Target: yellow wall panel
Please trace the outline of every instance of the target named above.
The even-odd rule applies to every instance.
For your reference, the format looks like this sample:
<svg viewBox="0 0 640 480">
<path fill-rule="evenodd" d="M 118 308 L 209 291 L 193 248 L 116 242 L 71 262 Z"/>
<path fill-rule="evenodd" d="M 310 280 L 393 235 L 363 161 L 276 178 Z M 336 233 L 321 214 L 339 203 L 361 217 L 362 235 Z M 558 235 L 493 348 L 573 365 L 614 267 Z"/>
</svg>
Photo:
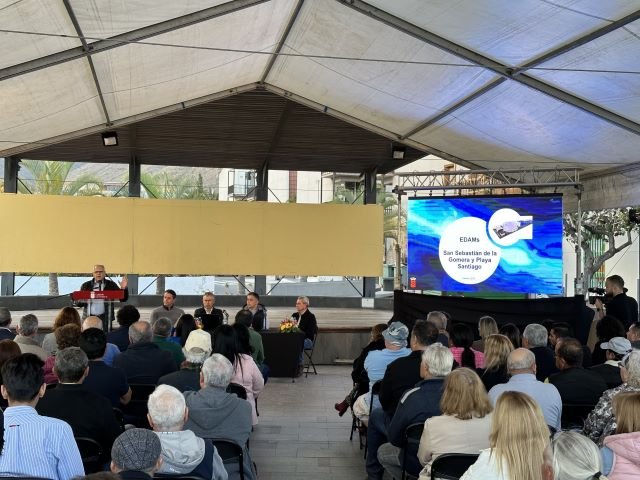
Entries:
<svg viewBox="0 0 640 480">
<path fill-rule="evenodd" d="M 382 232 L 383 213 L 380 206 L 277 204 L 261 202 L 222 202 L 187 200 L 157 200 L 130 198 L 75 197 L 1 194 L 0 199 L 0 223 L 5 231 L 0 237 L 0 271 L 87 273 L 94 263 L 104 263 L 110 272 L 182 274 L 232 274 L 347 275 L 380 276 L 383 255 Z"/>
</svg>

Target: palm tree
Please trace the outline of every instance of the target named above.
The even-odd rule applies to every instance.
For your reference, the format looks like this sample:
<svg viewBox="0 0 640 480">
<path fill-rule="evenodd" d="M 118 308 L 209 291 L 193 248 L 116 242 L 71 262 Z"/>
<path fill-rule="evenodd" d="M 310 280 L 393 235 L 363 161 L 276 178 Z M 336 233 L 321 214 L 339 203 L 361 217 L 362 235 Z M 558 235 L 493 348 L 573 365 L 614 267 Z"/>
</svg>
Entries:
<svg viewBox="0 0 640 480">
<path fill-rule="evenodd" d="M 18 185 L 19 193 L 54 195 L 90 196 L 103 195 L 103 183 L 95 176 L 88 174 L 81 175 L 73 180 L 68 180 L 69 175 L 75 164 L 74 162 L 43 161 L 35 160 L 23 160 L 20 166 L 30 174 L 30 178 L 20 178 Z M 49 295 L 59 295 L 57 273 L 49 273 Z"/>
</svg>

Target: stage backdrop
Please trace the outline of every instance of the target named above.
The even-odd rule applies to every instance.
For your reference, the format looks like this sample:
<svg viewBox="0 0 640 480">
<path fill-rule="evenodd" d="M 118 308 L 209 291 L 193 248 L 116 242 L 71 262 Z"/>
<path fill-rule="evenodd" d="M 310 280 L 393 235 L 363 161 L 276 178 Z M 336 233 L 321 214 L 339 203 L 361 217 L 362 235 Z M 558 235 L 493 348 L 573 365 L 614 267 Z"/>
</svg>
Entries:
<svg viewBox="0 0 640 480">
<path fill-rule="evenodd" d="M 455 322 L 468 323 L 474 327 L 474 335 L 478 335 L 477 326 L 479 318 L 484 315 L 489 315 L 495 318 L 500 326 L 509 323 L 513 323 L 519 327 L 522 333 L 525 326 L 531 323 L 541 323 L 545 320 L 550 319 L 557 322 L 566 322 L 574 328 L 574 335 L 586 345 L 588 330 L 595 313 L 586 306 L 584 300 L 581 296 L 571 297 L 560 297 L 543 299 L 503 300 L 454 297 L 446 297 L 408 293 L 400 291 L 395 291 L 394 298 L 394 311 L 393 320 L 403 322 L 411 327 L 417 319 L 425 319 L 428 313 L 435 310 L 448 312 Z"/>
<path fill-rule="evenodd" d="M 0 239 L 0 271 L 81 273 L 90 271 L 94 263 L 105 264 L 109 272 L 148 274 L 350 275 L 359 276 L 379 276 L 382 272 L 383 244 L 383 212 L 380 206 L 281 204 L 262 202 L 226 202 L 191 200 L 173 200 L 0 194 L 0 224 L 4 227 Z"/>
</svg>

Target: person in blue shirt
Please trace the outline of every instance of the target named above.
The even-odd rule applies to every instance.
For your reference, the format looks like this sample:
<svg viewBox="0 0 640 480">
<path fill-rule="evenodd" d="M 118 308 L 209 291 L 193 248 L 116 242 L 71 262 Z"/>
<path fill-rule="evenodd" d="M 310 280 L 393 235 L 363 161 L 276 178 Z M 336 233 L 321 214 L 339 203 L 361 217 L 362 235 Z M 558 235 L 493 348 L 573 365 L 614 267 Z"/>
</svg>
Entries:
<svg viewBox="0 0 640 480">
<path fill-rule="evenodd" d="M 3 384 L 0 388 L 3 398 L 8 400 L 9 406 L 4 413 L 3 431 L 0 440 L 0 476 L 52 478 L 65 480 L 84 475 L 84 470 L 80 453 L 76 444 L 71 427 L 64 421 L 40 415 L 36 412 L 35 407 L 40 399 L 45 395 L 46 387 L 44 380 L 43 363 L 36 355 L 27 353 L 11 359 L 4 364 L 1 371 Z"/>
</svg>

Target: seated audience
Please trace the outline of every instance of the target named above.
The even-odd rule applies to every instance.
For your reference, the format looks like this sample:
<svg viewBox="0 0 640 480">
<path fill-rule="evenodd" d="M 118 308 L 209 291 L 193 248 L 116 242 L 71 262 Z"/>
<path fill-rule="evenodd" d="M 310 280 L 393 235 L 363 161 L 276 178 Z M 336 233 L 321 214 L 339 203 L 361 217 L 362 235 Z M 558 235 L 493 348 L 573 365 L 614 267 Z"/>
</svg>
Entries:
<svg viewBox="0 0 640 480">
<path fill-rule="evenodd" d="M 447 330 L 448 316 L 445 312 L 439 311 L 432 311 L 428 313 L 426 320 L 427 322 L 432 324 L 438 329 L 439 333 L 438 337 L 436 341 L 447 347 L 449 346 L 449 333 Z"/>
<path fill-rule="evenodd" d="M 509 355 L 507 367 L 511 377 L 507 383 L 494 386 L 488 393 L 491 400 L 494 405 L 504 392 L 513 391 L 525 393 L 531 396 L 540 407 L 544 415 L 548 426 L 552 428 L 556 431 L 560 431 L 562 408 L 562 401 L 559 392 L 555 386 L 538 381 L 535 376 L 536 369 L 535 356 L 529 350 L 522 348 L 513 350 Z"/>
<path fill-rule="evenodd" d="M 387 366 L 396 359 L 407 356 L 411 353 L 410 349 L 406 347 L 409 332 L 407 326 L 399 322 L 392 322 L 382 334 L 385 340 L 385 349 L 370 351 L 365 360 L 364 366 L 369 378 L 369 392 L 359 397 L 356 400 L 353 406 L 353 411 L 356 416 L 366 423 L 369 415 L 369 407 L 371 400 L 371 388 L 375 382 L 383 379 Z M 373 401 L 373 408 L 381 407 L 376 394 Z"/>
<path fill-rule="evenodd" d="M 546 424 L 545 419 L 537 402 L 525 393 L 513 391 L 509 391 L 501 395 L 498 399 L 494 409 L 489 438 L 490 448 L 481 451 L 478 459 L 463 475 L 459 480 L 540 480 L 545 462 L 544 455 L 545 450 L 549 444 L 549 430 Z"/>
<path fill-rule="evenodd" d="M 369 343 L 363 348 L 359 356 L 354 360 L 351 375 L 354 385 L 353 389 L 349 393 L 342 402 L 334 404 L 334 407 L 338 412 L 342 417 L 351 404 L 353 398 L 355 399 L 369 391 L 369 379 L 366 371 L 364 367 L 364 363 L 368 353 L 374 350 L 381 350 L 385 348 L 385 341 L 382 332 L 387 328 L 387 324 L 381 323 L 375 325 L 371 331 Z"/>
<path fill-rule="evenodd" d="M 255 401 L 264 387 L 264 381 L 261 373 L 258 369 L 252 357 L 246 354 L 241 352 L 237 333 L 232 326 L 226 325 L 222 325 L 216 329 L 214 340 L 214 346 L 213 351 L 222 355 L 230 361 L 234 367 L 234 373 L 231 379 L 231 382 L 241 385 L 245 388 L 247 395 L 246 401 L 249 403 L 252 409 L 252 425 L 258 424 Z M 237 325 L 241 328 L 247 328 L 243 325 Z"/>
<path fill-rule="evenodd" d="M 69 347 L 56 352 L 54 370 L 59 380 L 59 384 L 42 398 L 36 408 L 39 414 L 64 420 L 71 426 L 75 437 L 87 437 L 96 440 L 102 447 L 106 455 L 101 461 L 105 462 L 109 460 L 108 454 L 116 437 L 121 433 L 121 428 L 114 414 L 111 403 L 105 397 L 86 388 L 82 384 L 89 370 L 89 362 L 86 354 L 78 347 Z"/>
<path fill-rule="evenodd" d="M 444 385 L 444 389 L 440 403 L 441 415 L 432 417 L 426 420 L 418 452 L 418 459 L 424 467 L 420 474 L 420 478 L 426 480 L 431 479 L 431 464 L 438 456 L 448 453 L 466 453 L 475 454 L 482 450 L 490 447 L 489 440 L 493 408 L 484 387 L 477 374 L 468 368 L 458 368 L 450 373 L 446 378 Z"/>
<path fill-rule="evenodd" d="M 252 326 L 252 314 L 247 310 L 239 310 L 235 317 L 235 324 L 241 324 L 247 327 L 249 334 L 249 341 L 252 351 L 251 355 L 262 373 L 266 384 L 270 370 L 266 362 L 265 364 L 264 350 L 261 334 L 255 331 Z"/>
<path fill-rule="evenodd" d="M 252 411 L 250 405 L 244 400 L 240 399 L 234 394 L 227 393 L 226 389 L 230 383 L 234 368 L 230 361 L 220 354 L 215 353 L 204 362 L 201 373 L 200 382 L 201 389 L 196 392 L 187 390 L 184 394 L 189 414 L 185 428 L 192 431 L 199 437 L 213 439 L 222 438 L 231 440 L 244 448 L 244 471 L 245 479 L 252 480 L 256 478 L 247 444 L 252 428 Z M 234 473 L 228 469 L 229 474 Z"/>
<path fill-rule="evenodd" d="M 550 374 L 557 372 L 555 364 L 555 356 L 554 351 L 547 346 L 549 334 L 544 326 L 537 324 L 528 324 L 524 330 L 522 340 L 524 348 L 528 348 L 535 356 L 536 368 L 536 378 L 540 381 L 545 381 Z"/>
<path fill-rule="evenodd" d="M 10 340 L 14 339 L 15 335 L 9 328 L 12 320 L 11 313 L 9 309 L 5 307 L 0 307 L 0 340 L 6 339 Z"/>
<path fill-rule="evenodd" d="M 389 420 L 393 415 L 400 400 L 406 391 L 412 388 L 422 380 L 421 373 L 422 354 L 427 347 L 435 343 L 438 335 L 438 330 L 434 325 L 425 321 L 416 321 L 410 335 L 410 345 L 411 351 L 410 355 L 396 359 L 388 365 L 381 383 L 379 393 L 379 401 Z"/>
<path fill-rule="evenodd" d="M 621 363 L 621 374 L 623 382 L 620 386 L 612 389 L 606 390 L 601 397 L 596 406 L 586 419 L 583 433 L 600 446 L 602 446 L 604 439 L 615 432 L 617 426 L 612 404 L 613 398 L 620 393 L 629 392 L 640 392 L 640 351 L 633 350 Z"/>
<path fill-rule="evenodd" d="M 132 305 L 124 305 L 118 309 L 116 316 L 116 320 L 120 327 L 112 331 L 107 334 L 107 341 L 116 345 L 122 353 L 128 348 L 130 342 L 129 339 L 129 329 L 132 324 L 139 321 L 140 315 L 136 307 Z"/>
<path fill-rule="evenodd" d="M 22 317 L 16 328 L 17 334 L 14 340 L 18 345 L 22 353 L 32 353 L 36 355 L 44 362 L 48 356 L 48 355 L 35 339 L 38 331 L 38 318 L 33 314 L 27 314 Z"/>
<path fill-rule="evenodd" d="M 171 320 L 164 317 L 160 317 L 152 324 L 153 334 L 153 343 L 157 344 L 160 349 L 171 353 L 177 366 L 180 366 L 185 359 L 181 346 L 169 340 L 172 328 Z"/>
<path fill-rule="evenodd" d="M 1 372 L 3 384 L 0 388 L 3 398 L 8 399 L 9 406 L 4 412 L 4 431 L 0 443 L 0 472 L 3 476 L 48 478 L 53 479 L 68 479 L 85 474 L 79 450 L 75 442 L 72 429 L 65 421 L 38 415 L 35 409 L 38 402 L 45 394 L 46 388 L 43 372 L 43 363 L 36 355 L 27 353 L 7 361 L 2 367 Z"/>
<path fill-rule="evenodd" d="M 368 442 L 367 451 L 366 467 L 369 478 L 381 478 L 383 468 L 387 470 L 391 475 L 396 476 L 401 468 L 401 460 L 404 455 L 401 449 L 404 443 L 404 434 L 407 427 L 412 424 L 425 422 L 428 418 L 441 414 L 440 403 L 445 377 L 451 372 L 453 365 L 453 356 L 449 349 L 437 343 L 426 348 L 422 354 L 421 373 L 422 380 L 412 389 L 405 392 L 386 430 L 387 438 L 389 442 L 379 446 L 375 438 L 368 434 L 367 438 L 374 440 L 373 444 Z M 407 450 L 406 471 L 413 476 L 418 476 L 421 469 L 417 459 L 417 448 L 413 447 Z"/>
<path fill-rule="evenodd" d="M 60 328 L 66 325 L 71 324 L 77 325 L 80 330 L 81 326 L 81 318 L 77 310 L 73 307 L 68 306 L 61 309 L 56 316 L 53 323 L 52 332 L 49 333 L 43 338 L 42 347 L 49 356 L 53 355 L 58 348 L 55 336 L 55 331 Z"/>
<path fill-rule="evenodd" d="M 196 391 L 200 389 L 200 371 L 205 360 L 210 356 L 212 347 L 210 335 L 207 331 L 196 329 L 191 332 L 183 349 L 186 360 L 182 364 L 178 371 L 160 377 L 158 381 L 158 385 L 164 384 L 169 385 L 182 392 L 189 391 Z"/>
<path fill-rule="evenodd" d="M 473 342 L 472 349 L 484 353 L 485 341 L 490 335 L 499 334 L 497 323 L 493 317 L 489 316 L 481 316 L 478 323 L 478 328 L 480 339 Z"/>
<path fill-rule="evenodd" d="M 509 339 L 505 336 L 500 334 L 489 335 L 485 340 L 485 368 L 476 370 L 481 379 L 487 391 L 497 384 L 508 382 L 509 376 L 507 366 L 507 360 L 509 355 L 513 349 L 513 345 Z"/>
<path fill-rule="evenodd" d="M 626 330 L 622 322 L 618 319 L 609 315 L 605 315 L 596 325 L 595 332 L 596 330 L 597 341 L 592 356 L 592 365 L 598 365 L 604 363 L 606 360 L 606 350 L 600 347 L 601 343 L 609 342 L 614 337 L 626 337 Z"/>
<path fill-rule="evenodd" d="M 0 341 L 0 369 L 7 361 L 22 354 L 18 344 L 14 340 L 5 339 Z M 7 399 L 0 399 L 0 406 L 2 409 L 6 409 L 8 405 Z M 0 374 L 0 386 L 2 383 L 2 379 Z"/>
<path fill-rule="evenodd" d="M 129 334 L 130 344 L 127 350 L 118 355 L 114 362 L 114 366 L 121 369 L 125 374 L 129 383 L 144 384 L 148 384 L 155 385 L 160 377 L 177 370 L 177 366 L 173 356 L 170 352 L 161 349 L 157 344 L 152 342 L 153 338 L 151 326 L 148 322 L 143 321 L 139 321 L 132 324 L 129 328 Z"/>
<path fill-rule="evenodd" d="M 111 343 L 107 343 L 103 360 L 106 365 L 112 366 L 115 358 L 120 352 L 119 348 L 115 344 Z M 83 320 L 82 327 L 82 332 L 90 328 L 94 328 L 103 329 L 103 324 L 102 319 L 96 316 L 90 316 Z"/>
<path fill-rule="evenodd" d="M 521 333 L 519 329 L 514 323 L 509 323 L 504 325 L 500 328 L 499 333 L 504 335 L 508 337 L 512 343 L 515 349 L 523 347 L 522 346 Z"/>
<path fill-rule="evenodd" d="M 83 383 L 84 388 L 99 394 L 108 399 L 113 407 L 120 407 L 127 404 L 131 400 L 132 392 L 127 381 L 125 374 L 122 370 L 106 365 L 102 359 L 106 349 L 106 343 L 107 336 L 101 329 L 95 328 L 89 328 L 81 333 L 79 344 L 80 348 L 85 352 L 89 361 L 89 371 Z"/>
<path fill-rule="evenodd" d="M 162 454 L 162 464 L 156 473 L 173 476 L 184 475 L 196 476 L 208 480 L 226 480 L 228 476 L 222 460 L 212 442 L 198 437 L 191 430 L 184 430 L 184 425 L 188 417 L 188 413 L 184 397 L 177 389 L 167 385 L 159 385 L 149 397 L 148 402 L 148 417 L 149 423 L 161 442 Z"/>
<path fill-rule="evenodd" d="M 174 331 L 172 336 L 168 339 L 178 344 L 182 347 L 184 347 L 188 337 L 191 332 L 198 329 L 194 316 L 190 314 L 185 314 L 180 317 L 176 323 Z"/>
<path fill-rule="evenodd" d="M 626 334 L 626 338 L 630 341 L 633 349 L 640 349 L 640 322 L 634 322 L 629 328 Z"/>
<path fill-rule="evenodd" d="M 549 383 L 557 388 L 563 404 L 595 405 L 604 391 L 607 389 L 607 385 L 600 375 L 582 367 L 583 348 L 577 339 L 569 337 L 561 337 L 556 343 L 556 365 L 559 371 L 549 377 Z"/>
<path fill-rule="evenodd" d="M 153 432 L 149 430 L 138 428 L 133 428 L 125 431 L 117 438 L 113 445 L 111 452 L 111 463 L 110 468 L 112 472 L 117 473 L 122 480 L 150 480 L 154 475 L 162 466 L 161 447 L 161 443 L 157 435 Z"/>
<path fill-rule="evenodd" d="M 555 352 L 557 344 L 561 339 L 569 337 L 573 338 L 573 329 L 567 322 L 554 322 L 551 327 L 549 334 L 549 344 L 551 349 Z M 587 368 L 592 367 L 592 353 L 588 346 L 580 344 L 583 351 L 583 356 L 582 367 Z"/>
<path fill-rule="evenodd" d="M 473 343 L 473 333 L 471 327 L 465 324 L 459 323 L 453 326 L 450 336 L 450 349 L 456 362 L 461 366 L 473 369 L 484 367 L 485 359 L 483 353 L 472 349 L 471 346 Z"/>
<path fill-rule="evenodd" d="M 616 428 L 615 433 L 605 438 L 601 449 L 603 464 L 601 471 L 611 479 L 624 478 L 640 478 L 640 451 L 638 447 L 640 440 L 640 393 L 636 392 L 620 393 L 613 398 L 613 408 L 616 418 Z"/>
<path fill-rule="evenodd" d="M 57 350 L 61 350 L 70 347 L 75 347 L 79 346 L 79 342 L 81 331 L 79 325 L 73 324 L 67 324 L 55 330 L 56 351 L 46 359 L 44 367 L 45 381 L 48 384 L 53 384 L 58 382 L 58 378 L 53 370 L 55 362 L 56 354 Z"/>
<path fill-rule="evenodd" d="M 622 384 L 622 380 L 620 372 L 620 363 L 625 356 L 632 351 L 632 344 L 628 339 L 621 337 L 614 337 L 607 342 L 600 343 L 600 348 L 606 351 L 605 356 L 606 360 L 603 364 L 592 366 L 590 369 L 602 376 L 606 383 L 608 388 L 614 388 Z"/>
<path fill-rule="evenodd" d="M 590 440 L 577 432 L 569 431 L 564 431 L 555 435 L 551 445 L 545 453 L 547 470 L 545 480 L 575 480 L 582 479 L 593 480 L 607 480 L 600 473 L 604 471 L 597 446 Z"/>
</svg>

